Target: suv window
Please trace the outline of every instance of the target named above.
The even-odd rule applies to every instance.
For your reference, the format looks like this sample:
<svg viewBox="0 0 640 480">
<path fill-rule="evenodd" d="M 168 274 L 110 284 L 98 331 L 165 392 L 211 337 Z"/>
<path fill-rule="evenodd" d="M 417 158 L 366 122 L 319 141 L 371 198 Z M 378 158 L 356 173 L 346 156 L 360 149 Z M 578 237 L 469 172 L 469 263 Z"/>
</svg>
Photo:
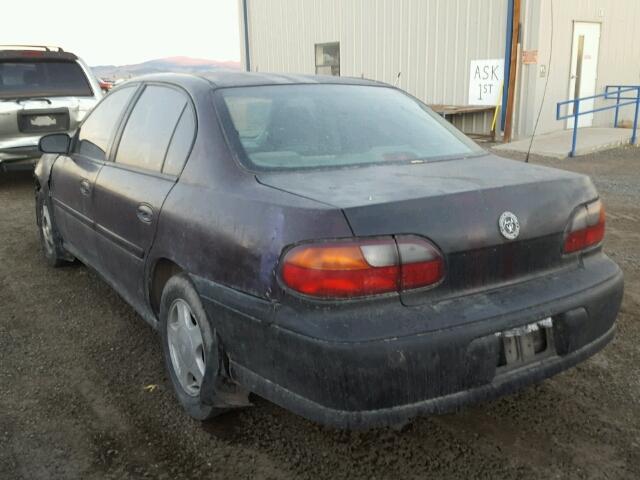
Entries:
<svg viewBox="0 0 640 480">
<path fill-rule="evenodd" d="M 135 90 L 135 87 L 125 87 L 109 94 L 90 114 L 81 127 L 78 137 L 78 141 L 74 152 L 99 160 L 105 161 L 108 144 L 117 125 L 121 114 Z"/>
<path fill-rule="evenodd" d="M 164 163 L 163 168 L 163 173 L 174 175 L 179 175 L 190 151 L 195 133 L 195 118 L 193 109 L 189 103 L 183 111 L 170 143 Z"/>
<path fill-rule="evenodd" d="M 0 98 L 24 98 L 36 96 L 52 97 L 57 96 L 94 96 L 85 74 L 79 64 L 70 61 L 30 60 L 11 60 L 0 62 Z"/>
<path fill-rule="evenodd" d="M 150 170 L 161 171 L 167 149 L 179 119 L 188 102 L 185 95 L 173 88 L 153 85 L 146 87 L 136 104 L 126 124 L 116 156 L 116 162 Z"/>
</svg>

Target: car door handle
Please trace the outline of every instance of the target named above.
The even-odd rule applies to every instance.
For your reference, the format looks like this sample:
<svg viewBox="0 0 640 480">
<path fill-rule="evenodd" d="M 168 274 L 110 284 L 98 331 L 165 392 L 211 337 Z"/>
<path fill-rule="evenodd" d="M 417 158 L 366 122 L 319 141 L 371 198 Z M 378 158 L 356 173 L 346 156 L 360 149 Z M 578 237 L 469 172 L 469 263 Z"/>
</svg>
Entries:
<svg viewBox="0 0 640 480">
<path fill-rule="evenodd" d="M 137 208 L 137 216 L 139 220 L 145 223 L 151 223 L 153 216 L 153 209 L 149 205 L 145 204 L 139 204 Z"/>
<path fill-rule="evenodd" d="M 88 196 L 91 192 L 91 183 L 86 179 L 82 179 L 80 182 L 80 190 L 82 194 Z"/>
</svg>

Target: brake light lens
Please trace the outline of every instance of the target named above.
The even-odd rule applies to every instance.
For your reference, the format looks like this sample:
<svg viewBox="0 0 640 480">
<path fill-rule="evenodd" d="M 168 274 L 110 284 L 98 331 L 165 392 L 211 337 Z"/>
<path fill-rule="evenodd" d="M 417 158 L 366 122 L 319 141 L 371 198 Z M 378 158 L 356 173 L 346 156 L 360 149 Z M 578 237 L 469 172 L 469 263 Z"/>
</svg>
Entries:
<svg viewBox="0 0 640 480">
<path fill-rule="evenodd" d="M 282 261 L 281 277 L 285 285 L 298 292 L 311 296 L 325 298 L 353 298 L 425 287 L 440 282 L 444 273 L 444 261 L 442 255 L 434 245 L 422 238 L 409 236 L 399 238 L 397 242 L 391 237 L 372 239 L 334 241 L 315 244 L 301 245 L 288 251 Z"/>
<path fill-rule="evenodd" d="M 444 260 L 442 255 L 438 249 L 431 243 L 419 237 L 412 236 L 410 237 L 402 237 L 397 240 L 401 266 L 401 290 L 407 290 L 425 287 L 438 283 L 444 277 Z"/>
<path fill-rule="evenodd" d="M 565 239 L 564 250 L 565 253 L 571 253 L 582 250 L 596 245 L 602 242 L 605 232 L 605 210 L 602 202 L 599 200 L 578 208 L 571 221 L 568 232 Z"/>
</svg>

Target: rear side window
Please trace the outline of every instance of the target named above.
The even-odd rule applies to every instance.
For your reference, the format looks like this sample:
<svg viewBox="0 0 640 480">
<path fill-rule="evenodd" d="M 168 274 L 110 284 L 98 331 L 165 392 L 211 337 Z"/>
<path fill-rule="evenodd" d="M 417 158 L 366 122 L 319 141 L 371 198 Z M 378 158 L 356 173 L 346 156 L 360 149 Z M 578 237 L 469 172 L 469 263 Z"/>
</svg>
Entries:
<svg viewBox="0 0 640 480">
<path fill-rule="evenodd" d="M 71 61 L 53 61 L 14 60 L 10 61 L 0 62 L 0 98 L 26 98 L 36 96 L 52 97 L 67 96 L 93 96 L 89 82 L 79 64 Z"/>
<path fill-rule="evenodd" d="M 126 124 L 116 156 L 116 162 L 150 170 L 161 171 L 168 147 L 179 119 L 187 104 L 185 95 L 173 88 L 152 85 L 146 87 L 136 104 Z"/>
<path fill-rule="evenodd" d="M 178 175 L 181 171 L 190 151 L 195 133 L 195 118 L 193 109 L 189 103 L 183 111 L 170 143 L 163 167 L 163 173 L 174 175 Z"/>
<path fill-rule="evenodd" d="M 106 154 L 108 145 L 120 117 L 135 89 L 134 87 L 125 87 L 111 93 L 91 112 L 89 116 L 81 126 L 75 151 L 80 154 L 92 158 L 103 161 L 106 159 Z"/>
</svg>

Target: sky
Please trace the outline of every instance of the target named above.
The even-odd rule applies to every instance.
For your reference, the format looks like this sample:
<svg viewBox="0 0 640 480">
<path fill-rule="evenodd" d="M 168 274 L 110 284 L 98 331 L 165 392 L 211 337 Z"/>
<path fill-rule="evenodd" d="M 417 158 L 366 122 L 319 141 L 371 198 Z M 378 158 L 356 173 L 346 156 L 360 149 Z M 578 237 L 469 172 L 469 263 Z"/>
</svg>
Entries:
<svg viewBox="0 0 640 480">
<path fill-rule="evenodd" d="M 133 64 L 153 59 L 174 56 L 184 56 L 217 60 L 240 60 L 240 41 L 237 0 L 0 0 L 2 4 L 0 44 L 42 44 L 58 46 L 81 57 L 91 66 Z"/>
</svg>

